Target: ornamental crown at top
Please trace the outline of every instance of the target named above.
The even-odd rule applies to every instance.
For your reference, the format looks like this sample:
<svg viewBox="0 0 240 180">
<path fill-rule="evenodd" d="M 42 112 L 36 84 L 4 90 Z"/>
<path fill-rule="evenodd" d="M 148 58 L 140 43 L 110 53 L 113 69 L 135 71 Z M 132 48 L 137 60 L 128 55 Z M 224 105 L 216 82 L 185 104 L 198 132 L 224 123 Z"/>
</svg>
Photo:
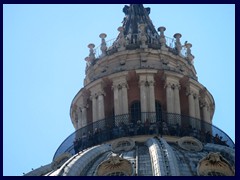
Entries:
<svg viewBox="0 0 240 180">
<path fill-rule="evenodd" d="M 173 54 L 178 55 L 186 59 L 192 64 L 194 57 L 191 53 L 192 44 L 186 41 L 183 45 L 180 40 L 182 36 L 180 33 L 175 33 L 172 38 L 166 37 L 164 33 L 166 29 L 164 26 L 161 26 L 156 30 L 149 16 L 150 12 L 150 8 L 144 8 L 142 4 L 132 4 L 129 6 L 125 6 L 123 9 L 125 16 L 123 20 L 123 25 L 117 28 L 119 32 L 117 38 L 106 41 L 107 34 L 102 33 L 98 36 L 101 38 L 101 44 L 97 47 L 92 43 L 88 44 L 89 50 L 89 56 L 84 59 L 87 61 L 87 66 L 94 65 L 96 61 L 108 55 L 111 55 L 117 52 L 126 50 L 143 49 L 149 48 L 172 52 Z"/>
</svg>

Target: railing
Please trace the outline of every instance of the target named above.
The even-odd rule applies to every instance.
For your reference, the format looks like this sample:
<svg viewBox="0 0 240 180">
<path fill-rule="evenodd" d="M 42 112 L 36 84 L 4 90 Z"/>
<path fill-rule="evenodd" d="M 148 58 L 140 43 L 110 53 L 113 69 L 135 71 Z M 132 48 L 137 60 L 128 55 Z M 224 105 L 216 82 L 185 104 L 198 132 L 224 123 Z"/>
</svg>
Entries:
<svg viewBox="0 0 240 180">
<path fill-rule="evenodd" d="M 130 114 L 119 115 L 109 118 L 104 119 L 88 125 L 76 131 L 69 136 L 64 141 L 59 147 L 56 152 L 53 158 L 54 159 L 66 152 L 67 152 L 73 155 L 82 150 L 95 145 L 111 140 L 122 137 L 141 135 L 157 135 L 162 136 L 164 135 L 180 137 L 187 136 L 192 136 L 198 139 L 203 143 L 212 143 L 219 144 L 227 146 L 231 148 L 236 148 L 233 142 L 229 136 L 221 130 L 215 126 L 198 119 L 187 116 L 177 114 L 169 113 L 141 113 L 137 117 Z"/>
<path fill-rule="evenodd" d="M 140 41 L 138 38 L 139 35 L 137 34 L 132 34 L 130 35 L 124 36 L 126 43 L 125 47 L 128 48 L 136 48 L 140 45 Z M 160 41 L 156 38 L 150 37 L 147 34 L 147 38 L 146 45 L 148 45 L 150 47 L 157 49 L 160 49 L 161 45 Z M 116 39 L 118 38 L 114 38 L 107 41 L 106 42 L 107 50 L 107 54 L 111 54 L 111 52 L 113 49 L 117 49 L 117 44 Z M 175 51 L 175 42 L 176 42 L 175 38 L 172 38 L 165 36 L 166 44 L 167 47 L 171 49 L 169 50 L 173 52 Z M 96 58 L 100 58 L 102 53 L 101 50 L 101 45 L 100 45 L 95 48 L 94 47 L 94 51 Z M 180 56 L 186 57 L 186 48 L 183 46 Z"/>
<path fill-rule="evenodd" d="M 101 49 L 101 45 L 97 46 L 95 49 L 94 47 L 94 51 L 96 58 L 99 58 L 101 55 L 102 54 Z M 112 45 L 113 45 L 113 43 L 116 39 L 117 38 L 113 38 L 111 39 L 107 41 L 106 40 L 106 45 L 108 48 L 108 50 L 110 50 Z"/>
</svg>

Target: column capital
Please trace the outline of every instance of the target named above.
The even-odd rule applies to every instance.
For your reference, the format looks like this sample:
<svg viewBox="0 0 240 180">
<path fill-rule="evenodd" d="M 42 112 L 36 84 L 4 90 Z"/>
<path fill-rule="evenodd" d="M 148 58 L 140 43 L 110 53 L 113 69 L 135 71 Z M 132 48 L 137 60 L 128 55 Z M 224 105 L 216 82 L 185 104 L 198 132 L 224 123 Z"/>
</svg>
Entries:
<svg viewBox="0 0 240 180">
<path fill-rule="evenodd" d="M 194 95 L 194 91 L 190 90 L 188 87 L 186 90 L 186 96 L 192 95 L 193 96 Z"/>
<path fill-rule="evenodd" d="M 91 100 L 94 98 L 98 98 L 98 96 L 103 95 L 105 96 L 105 93 L 102 86 L 100 85 L 98 85 L 94 87 L 89 91 L 91 92 L 90 99 Z"/>
<path fill-rule="evenodd" d="M 165 72 L 164 78 L 165 82 L 165 88 L 170 86 L 172 90 L 176 89 L 180 90 L 181 86 L 179 80 L 180 82 L 180 79 L 184 76 L 177 75 L 173 73 L 169 72 Z"/>
<path fill-rule="evenodd" d="M 116 84 L 116 83 L 112 85 L 112 90 L 117 89 L 127 88 L 128 90 L 128 86 L 127 82 L 122 82 L 118 84 Z"/>
<path fill-rule="evenodd" d="M 76 109 L 79 111 L 81 111 L 82 107 L 80 106 Z"/>
<path fill-rule="evenodd" d="M 154 86 L 155 82 L 156 81 L 151 80 L 153 81 L 148 81 L 149 86 Z"/>
<path fill-rule="evenodd" d="M 90 99 L 92 102 L 92 100 L 97 98 L 98 97 L 97 93 L 92 94 L 90 95 Z"/>
<path fill-rule="evenodd" d="M 73 104 L 71 105 L 72 111 L 75 111 L 77 108 L 78 107 L 77 104 Z"/>
<path fill-rule="evenodd" d="M 209 107 L 208 103 L 204 100 L 200 100 L 200 106 L 201 108 L 206 107 L 208 110 L 209 108 Z"/>
<path fill-rule="evenodd" d="M 119 84 L 113 84 L 111 88 L 112 90 L 119 89 L 120 88 Z"/>
<path fill-rule="evenodd" d="M 172 83 L 172 87 L 173 89 L 177 89 L 180 90 L 181 86 L 180 84 L 175 82 L 176 83 Z"/>
<path fill-rule="evenodd" d="M 102 90 L 100 90 L 96 93 L 97 97 L 101 95 L 106 96 L 106 93 Z"/>
<path fill-rule="evenodd" d="M 146 84 L 146 80 L 140 80 L 139 82 L 139 86 L 145 86 Z"/>
<path fill-rule="evenodd" d="M 190 86 L 187 86 L 186 90 L 186 94 L 187 96 L 191 95 L 195 98 L 193 99 L 200 98 L 200 96 L 198 90 L 189 85 Z"/>
<path fill-rule="evenodd" d="M 129 88 L 127 82 L 123 82 L 122 84 L 121 82 L 121 88 L 127 88 L 128 89 Z"/>
<path fill-rule="evenodd" d="M 177 82 L 166 82 L 164 88 L 169 87 L 171 87 L 171 89 L 179 89 L 180 91 L 181 85 Z"/>
<path fill-rule="evenodd" d="M 90 106 L 87 104 L 81 104 L 79 108 L 82 110 L 85 108 L 86 109 Z"/>
<path fill-rule="evenodd" d="M 164 86 L 164 88 L 170 88 L 168 87 L 172 88 L 172 83 L 170 82 L 166 82 Z"/>
<path fill-rule="evenodd" d="M 208 101 L 204 98 L 201 97 L 199 98 L 200 102 L 200 107 L 202 108 L 207 107 L 205 108 L 209 111 L 210 110 L 210 106 L 209 102 L 206 102 Z"/>
<path fill-rule="evenodd" d="M 127 85 L 127 75 L 125 74 L 121 75 L 115 77 L 114 75 L 112 78 L 112 90 L 116 88 L 119 89 L 123 88 L 122 87 Z"/>
<path fill-rule="evenodd" d="M 199 94 L 195 92 L 196 93 L 193 93 L 194 100 L 195 99 L 199 99 L 200 98 Z"/>
<path fill-rule="evenodd" d="M 186 96 L 194 95 L 193 94 L 193 92 L 188 90 L 186 90 Z"/>
</svg>

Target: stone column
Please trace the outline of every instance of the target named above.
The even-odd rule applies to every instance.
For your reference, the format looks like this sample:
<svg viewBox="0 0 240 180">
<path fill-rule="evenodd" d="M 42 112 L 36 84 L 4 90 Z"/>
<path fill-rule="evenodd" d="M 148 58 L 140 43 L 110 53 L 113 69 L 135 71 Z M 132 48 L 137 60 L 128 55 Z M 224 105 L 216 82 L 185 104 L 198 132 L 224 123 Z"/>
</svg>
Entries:
<svg viewBox="0 0 240 180">
<path fill-rule="evenodd" d="M 209 108 L 206 102 L 203 106 L 203 117 L 204 121 L 210 124 L 211 124 L 210 119 L 210 115 Z"/>
<path fill-rule="evenodd" d="M 78 129 L 78 125 L 76 121 L 76 110 L 73 106 L 72 114 L 72 118 L 73 124 L 75 129 Z"/>
<path fill-rule="evenodd" d="M 112 78 L 113 84 L 112 88 L 114 92 L 114 106 L 115 116 L 118 115 L 123 114 L 127 114 L 128 112 L 128 101 L 127 88 L 128 88 L 126 76 L 127 74 L 124 73 L 117 76 L 113 76 Z"/>
<path fill-rule="evenodd" d="M 165 82 L 167 101 L 168 123 L 174 125 L 176 125 L 176 123 L 181 124 L 181 113 L 180 100 L 179 94 L 180 82 L 179 84 L 180 79 L 184 76 L 175 73 L 167 72 L 165 74 Z M 173 113 L 175 114 L 170 114 Z"/>
<path fill-rule="evenodd" d="M 190 118 L 191 124 L 193 129 L 194 128 L 195 128 L 199 130 L 201 129 L 201 123 L 199 119 L 200 119 L 200 115 L 199 98 L 199 88 L 195 83 L 194 81 L 190 80 L 189 79 L 188 91 L 189 97 L 188 95 L 189 103 L 189 116 L 193 118 Z"/>
<path fill-rule="evenodd" d="M 167 104 L 167 113 L 170 113 L 167 116 L 167 123 L 173 124 L 173 118 L 171 113 L 174 113 L 174 93 L 172 88 L 172 84 L 171 83 L 167 83 L 165 86 L 166 88 Z"/>
<path fill-rule="evenodd" d="M 115 124 L 116 126 L 119 125 L 119 121 L 120 119 L 118 115 L 122 114 L 121 113 L 120 105 L 119 96 L 119 85 L 115 82 L 113 82 L 113 84 L 112 88 L 114 92 L 114 110 L 115 120 Z"/>
<path fill-rule="evenodd" d="M 147 118 L 152 121 L 154 122 L 155 120 L 156 113 L 153 112 L 157 111 L 155 109 L 155 101 L 154 82 L 154 76 L 157 72 L 158 71 L 154 70 L 138 69 L 140 70 L 136 70 L 136 72 L 139 76 L 139 84 L 140 92 L 141 110 L 141 116 L 142 122 L 146 122 L 145 121 Z M 151 112 L 153 113 L 148 113 Z"/>
<path fill-rule="evenodd" d="M 175 111 L 173 111 L 177 114 L 181 114 L 180 102 L 179 93 L 180 85 L 179 84 L 175 84 L 174 89 L 174 105 L 175 109 L 174 107 Z"/>
<path fill-rule="evenodd" d="M 87 124 L 87 116 L 86 107 L 83 107 L 82 110 L 82 127 L 85 127 Z"/>
<path fill-rule="evenodd" d="M 188 97 L 189 107 L 189 116 L 191 117 L 195 117 L 195 105 L 194 101 L 193 92 L 192 91 L 188 93 Z"/>
<path fill-rule="evenodd" d="M 128 101 L 127 86 L 128 88 L 127 83 L 122 83 L 122 114 L 128 114 Z"/>
<path fill-rule="evenodd" d="M 146 93 L 146 80 L 141 80 L 141 78 L 139 83 L 140 85 L 140 94 L 141 104 L 142 122 L 145 122 L 146 116 L 146 114 L 143 114 L 147 112 L 147 108 Z"/>
<path fill-rule="evenodd" d="M 195 128 L 199 130 L 201 129 L 201 124 L 199 118 L 200 120 L 200 116 L 199 101 L 198 94 L 195 92 L 191 91 L 191 93 L 190 91 L 188 96 L 189 104 L 189 116 L 193 118 L 190 118 L 191 122 L 192 128 Z"/>
<path fill-rule="evenodd" d="M 96 95 L 92 95 L 91 99 L 92 97 L 92 115 L 93 123 L 97 121 L 98 108 L 97 104 L 97 100 L 96 97 L 97 99 Z"/>
<path fill-rule="evenodd" d="M 199 100 L 199 96 L 200 95 L 196 94 L 195 101 L 195 117 L 199 119 L 200 119 L 200 111 Z"/>
<path fill-rule="evenodd" d="M 166 89 L 167 104 L 167 112 L 169 113 L 173 113 L 174 112 L 173 109 L 173 92 L 171 83 L 169 83 L 165 85 Z"/>
<path fill-rule="evenodd" d="M 99 121 L 97 124 L 96 122 L 100 120 L 105 118 L 104 105 L 104 99 L 103 95 L 104 95 L 103 87 L 103 83 L 102 81 L 98 81 L 100 82 L 94 84 L 94 86 L 93 86 L 89 89 L 91 93 L 92 105 L 92 113 L 93 125 L 93 129 L 98 128 L 99 128 Z"/>
<path fill-rule="evenodd" d="M 204 99 L 201 103 L 201 106 L 203 110 L 203 114 L 204 126 L 204 131 L 206 132 L 210 131 L 208 132 L 212 133 L 212 125 L 210 116 L 209 107 L 209 106 L 205 100 Z"/>
<path fill-rule="evenodd" d="M 180 101 L 179 92 L 180 86 L 179 84 L 175 84 L 174 87 L 174 91 L 173 89 L 174 93 L 174 113 L 179 114 L 180 116 L 181 112 Z M 178 117 L 180 118 L 175 118 L 175 119 L 174 123 L 176 124 L 177 122 L 180 126 L 181 124 L 181 116 Z"/>
<path fill-rule="evenodd" d="M 82 113 L 82 129 L 83 127 L 82 134 L 85 133 L 83 132 L 87 133 L 87 129 L 85 128 L 87 124 L 87 114 L 86 107 L 83 106 L 81 109 Z"/>
<path fill-rule="evenodd" d="M 98 94 L 98 117 L 97 115 L 99 121 L 100 120 L 101 120 L 105 118 L 104 105 L 104 93 L 100 91 Z"/>
<path fill-rule="evenodd" d="M 151 123 L 157 122 L 156 121 L 156 114 L 155 101 L 154 86 L 154 80 L 150 80 L 150 82 L 148 79 L 148 86 L 149 84 L 148 89 L 149 96 L 148 99 L 148 112 L 151 112 L 148 114 L 148 118 Z"/>
<path fill-rule="evenodd" d="M 147 106 L 148 104 L 147 112 L 151 112 L 151 113 L 156 111 L 155 108 L 155 99 L 154 84 L 155 83 L 154 78 L 154 74 L 148 74 L 147 77 L 147 85 L 149 86 L 146 86 L 147 96 L 148 94 L 147 98 L 148 96 L 147 101 Z"/>
<path fill-rule="evenodd" d="M 82 128 L 82 113 L 81 108 L 78 108 L 78 124 L 77 128 L 79 129 Z"/>
<path fill-rule="evenodd" d="M 141 103 L 141 112 L 146 112 L 147 110 L 146 95 L 146 86 L 145 85 L 146 81 L 141 81 L 140 84 L 140 89 Z"/>
<path fill-rule="evenodd" d="M 114 92 L 114 107 L 115 121 L 115 125 L 119 125 L 119 123 L 123 121 L 122 117 L 118 115 L 127 114 L 128 114 L 128 102 L 127 87 L 128 89 L 127 80 L 127 72 L 123 72 L 115 75 L 110 76 L 111 81 L 112 79 L 113 84 L 112 89 Z"/>
<path fill-rule="evenodd" d="M 190 125 L 193 127 L 191 128 L 195 128 L 196 127 L 195 120 L 196 119 L 192 119 L 195 117 L 195 106 L 194 97 L 194 93 L 191 91 L 189 91 L 188 94 L 189 109 L 189 113 L 190 119 L 189 119 L 190 121 Z"/>
<path fill-rule="evenodd" d="M 114 91 L 114 110 L 115 116 L 120 114 L 119 100 L 118 89 L 118 84 L 117 86 L 116 84 L 112 86 L 112 88 Z"/>
<path fill-rule="evenodd" d="M 99 91 L 98 94 L 98 98 L 97 100 L 98 104 L 97 102 L 98 106 L 98 117 L 97 121 L 99 121 L 98 123 L 98 127 L 102 129 L 103 130 L 105 130 L 105 116 L 104 101 L 104 93 L 103 91 Z"/>
<path fill-rule="evenodd" d="M 149 99 L 150 103 L 148 104 L 150 104 L 149 108 L 149 112 L 155 112 L 156 111 L 155 108 L 155 101 L 154 86 L 154 81 L 150 81 L 149 84 Z"/>
<path fill-rule="evenodd" d="M 123 110 L 123 104 L 122 100 L 123 102 L 122 95 L 122 86 L 123 85 L 119 84 L 118 93 L 119 107 L 119 115 L 120 113 L 122 116 L 123 112 L 122 114 Z"/>
<path fill-rule="evenodd" d="M 195 125 L 196 125 L 195 128 L 199 130 L 201 129 L 200 114 L 199 100 L 199 96 L 197 93 L 194 100 L 195 102 L 195 118 L 196 118 L 195 122 L 196 120 Z"/>
<path fill-rule="evenodd" d="M 156 122 L 156 115 L 155 111 L 156 113 L 155 103 L 155 99 L 154 86 L 154 82 L 153 80 L 148 82 L 149 84 L 149 109 L 150 115 L 149 119 L 150 117 L 150 122 Z"/>
<path fill-rule="evenodd" d="M 81 124 L 81 120 L 79 118 L 79 108 L 77 107 L 75 107 L 74 114 L 74 119 L 76 124 L 75 128 L 76 132 L 75 135 L 75 139 L 79 139 L 81 137 L 81 133 L 80 133 L 79 129 L 81 125 L 80 122 Z"/>
</svg>

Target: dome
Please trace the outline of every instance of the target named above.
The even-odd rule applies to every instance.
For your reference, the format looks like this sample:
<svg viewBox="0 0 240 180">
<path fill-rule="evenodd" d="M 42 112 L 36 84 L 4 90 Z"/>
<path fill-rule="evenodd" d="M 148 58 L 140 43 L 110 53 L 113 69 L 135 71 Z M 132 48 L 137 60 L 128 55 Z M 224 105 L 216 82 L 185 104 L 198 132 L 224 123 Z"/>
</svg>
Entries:
<svg viewBox="0 0 240 180">
<path fill-rule="evenodd" d="M 191 52 L 192 43 L 181 43 L 181 33 L 175 33 L 171 39 L 164 35 L 166 28 L 161 26 L 156 30 L 150 18 L 150 8 L 144 8 L 142 4 L 131 4 L 123 8 L 124 15 L 123 25 L 117 28 L 119 33 L 115 40 L 109 45 L 105 39 L 108 34 L 100 33 L 101 45 L 96 48 L 93 43 L 88 44 L 89 54 L 85 59 L 86 63 L 84 85 L 73 99 L 70 109 L 71 121 L 76 131 L 66 138 L 56 151 L 51 164 L 31 172 L 26 175 L 67 176 L 203 176 L 222 175 L 231 176 L 235 175 L 235 145 L 228 135 L 212 124 L 215 107 L 215 103 L 212 95 L 198 80 L 193 62 L 194 56 Z"/>
<path fill-rule="evenodd" d="M 209 176 L 217 175 L 224 176 L 232 176 L 236 173 L 234 172 L 235 160 L 235 153 L 233 149 L 225 146 L 208 143 L 203 145 L 200 141 L 192 137 L 184 137 L 180 138 L 168 137 L 163 138 L 155 136 L 136 136 L 132 137 L 119 138 L 109 142 L 91 147 L 83 150 L 63 162 L 59 162 L 59 167 L 53 169 L 53 165 L 57 166 L 56 162 L 52 164 L 52 169 L 48 169 L 47 173 L 40 175 L 53 176 L 198 176 L 196 175 Z M 43 172 L 43 170 L 37 169 L 34 173 Z"/>
</svg>

